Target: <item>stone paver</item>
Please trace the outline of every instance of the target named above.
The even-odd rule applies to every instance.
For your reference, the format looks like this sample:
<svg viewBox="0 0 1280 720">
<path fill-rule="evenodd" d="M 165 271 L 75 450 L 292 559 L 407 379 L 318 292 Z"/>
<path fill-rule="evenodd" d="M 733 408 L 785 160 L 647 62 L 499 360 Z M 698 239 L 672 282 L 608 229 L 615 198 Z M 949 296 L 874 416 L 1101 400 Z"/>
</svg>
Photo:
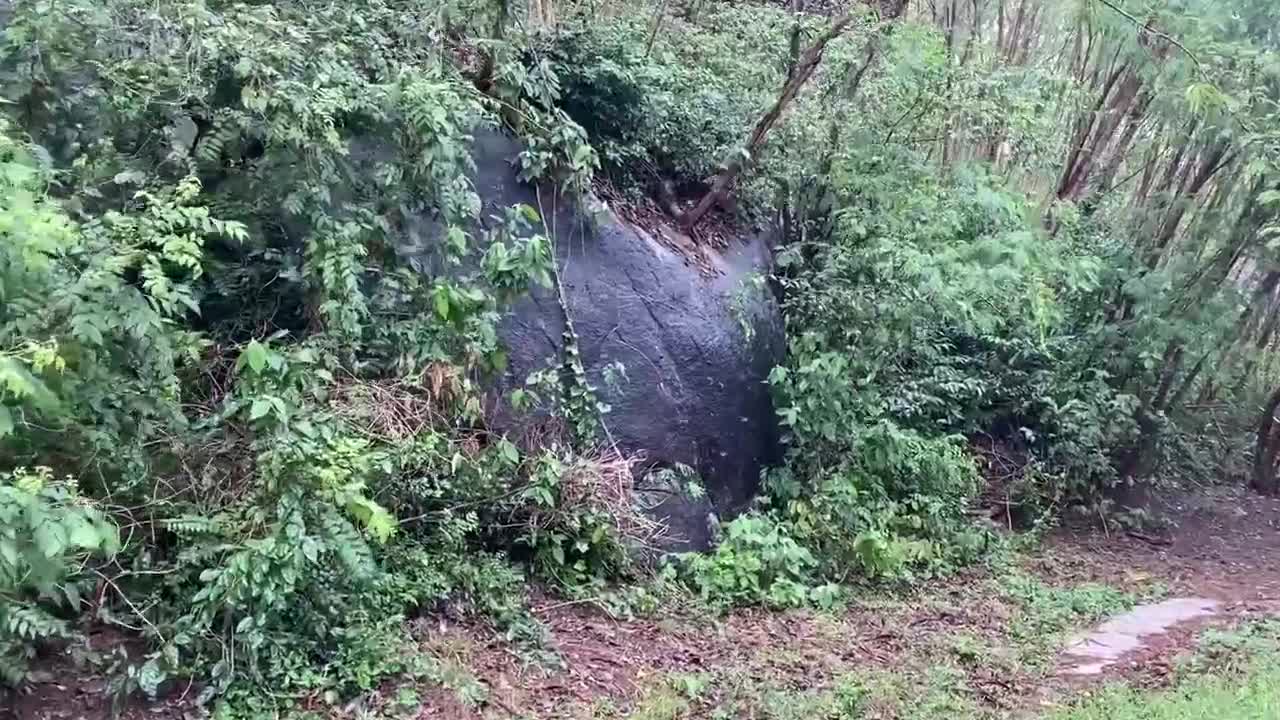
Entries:
<svg viewBox="0 0 1280 720">
<path fill-rule="evenodd" d="M 1097 675 L 1127 654 L 1145 647 L 1153 636 L 1162 635 L 1179 623 L 1216 614 L 1221 605 L 1219 601 L 1201 598 L 1179 598 L 1136 607 L 1129 612 L 1111 619 L 1086 634 L 1075 639 L 1065 650 L 1067 667 L 1064 673 L 1072 675 Z"/>
</svg>

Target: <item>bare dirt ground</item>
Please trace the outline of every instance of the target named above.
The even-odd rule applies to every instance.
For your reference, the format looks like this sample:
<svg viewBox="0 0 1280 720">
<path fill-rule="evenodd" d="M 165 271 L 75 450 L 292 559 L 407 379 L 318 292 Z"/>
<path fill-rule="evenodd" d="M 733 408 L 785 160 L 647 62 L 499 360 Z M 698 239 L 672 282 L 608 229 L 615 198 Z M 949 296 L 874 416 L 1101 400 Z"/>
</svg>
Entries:
<svg viewBox="0 0 1280 720">
<path fill-rule="evenodd" d="M 1280 498 L 1259 496 L 1241 489 L 1215 486 L 1196 494 L 1181 495 L 1161 509 L 1178 520 L 1176 525 L 1160 533 L 1076 533 L 1056 536 L 1042 549 L 1042 571 L 1110 583 L 1153 578 L 1167 585 L 1170 593 L 1210 598 L 1238 604 L 1271 603 L 1280 599 Z"/>
<path fill-rule="evenodd" d="M 841 613 L 742 611 L 720 618 L 694 615 L 656 620 L 617 621 L 586 606 L 557 606 L 540 613 L 564 666 L 555 670 L 528 664 L 501 644 L 486 642 L 470 628 L 447 628 L 426 638 L 425 645 L 438 655 L 473 671 L 491 689 L 490 702 L 471 709 L 450 708 L 441 717 L 591 717 L 601 705 L 633 712 L 663 681 L 691 674 L 731 676 L 734 682 L 793 692 L 822 690 L 850 673 L 924 674 L 939 661 L 958 666 L 980 711 L 995 716 L 1034 716 L 1037 710 L 1101 683 L 1121 679 L 1157 686 L 1207 627 L 1227 627 L 1280 610 L 1280 499 L 1264 498 L 1231 488 L 1214 488 L 1181 498 L 1168 506 L 1180 523 L 1161 533 L 1060 531 L 1019 562 L 1020 569 L 1053 589 L 1103 585 L 1144 596 L 1201 597 L 1223 602 L 1217 615 L 1177 626 L 1126 657 L 1097 678 L 1073 678 L 1062 675 L 1054 657 L 1018 657 L 1044 653 L 1039 641 L 1063 642 L 1066 638 L 1018 638 L 1026 610 L 1001 592 L 998 571 L 982 568 L 928 584 L 917 593 L 856 603 Z M 959 645 L 972 646 L 983 657 L 969 658 Z M 696 704 L 686 716 L 699 718 Z"/>
<path fill-rule="evenodd" d="M 1180 524 L 1159 534 L 1062 530 L 1001 567 L 981 567 L 901 593 L 870 591 L 838 613 L 742 611 L 720 616 L 691 607 L 667 607 L 654 618 L 616 619 L 589 605 L 540 600 L 534 612 L 549 630 L 548 660 L 521 653 L 487 629 L 427 617 L 414 622 L 422 648 L 442 669 L 443 684 L 410 686 L 412 702 L 404 703 L 404 685 L 389 685 L 331 715 L 409 718 L 599 718 L 806 717 L 807 709 L 857 677 L 862 687 L 880 687 L 863 711 L 867 718 L 907 718 L 931 696 L 964 704 L 937 717 L 1028 718 L 1105 682 L 1121 680 L 1147 686 L 1160 686 L 1206 627 L 1227 627 L 1280 611 L 1280 501 L 1228 488 L 1216 488 L 1168 502 Z M 1085 605 L 1104 586 L 1142 597 L 1203 597 L 1223 602 L 1218 615 L 1181 625 L 1149 642 L 1095 678 L 1065 676 L 1059 654 L 1069 635 L 1097 620 Z M 106 677 L 63 661 L 44 668 L 33 686 L 17 698 L 8 715 L 23 720 L 107 717 Z M 125 717 L 174 718 L 199 716 L 176 687 L 174 698 L 153 707 L 133 702 Z"/>
</svg>

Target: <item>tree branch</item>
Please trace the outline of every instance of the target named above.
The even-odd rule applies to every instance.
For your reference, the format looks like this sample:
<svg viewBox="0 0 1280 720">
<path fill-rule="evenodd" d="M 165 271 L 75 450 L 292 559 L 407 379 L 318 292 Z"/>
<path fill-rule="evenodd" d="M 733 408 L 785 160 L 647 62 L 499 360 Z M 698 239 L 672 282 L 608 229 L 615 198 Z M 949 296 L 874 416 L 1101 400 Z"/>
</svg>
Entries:
<svg viewBox="0 0 1280 720">
<path fill-rule="evenodd" d="M 1143 22 L 1110 0 L 1097 0 L 1097 1 L 1124 17 L 1137 26 L 1169 42 L 1178 48 L 1190 58 L 1199 72 L 1203 72 L 1202 64 L 1196 55 L 1182 43 L 1173 37 L 1153 27 L 1148 23 Z"/>
</svg>

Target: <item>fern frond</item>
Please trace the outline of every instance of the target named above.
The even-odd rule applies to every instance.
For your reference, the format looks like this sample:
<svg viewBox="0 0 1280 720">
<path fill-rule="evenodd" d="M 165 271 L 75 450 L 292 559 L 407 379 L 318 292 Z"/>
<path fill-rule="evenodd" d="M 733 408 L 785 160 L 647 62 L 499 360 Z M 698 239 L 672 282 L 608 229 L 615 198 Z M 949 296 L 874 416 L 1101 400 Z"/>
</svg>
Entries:
<svg viewBox="0 0 1280 720">
<path fill-rule="evenodd" d="M 66 622 L 52 615 L 33 604 L 23 603 L 16 603 L 7 608 L 0 617 L 0 633 L 21 641 L 31 642 L 57 638 L 64 638 L 70 635 Z"/>
<path fill-rule="evenodd" d="M 367 579 L 375 575 L 376 565 L 371 550 L 357 529 L 333 507 L 326 507 L 319 512 L 319 526 L 328 551 L 334 555 L 342 567 L 353 578 L 359 580 Z"/>
</svg>

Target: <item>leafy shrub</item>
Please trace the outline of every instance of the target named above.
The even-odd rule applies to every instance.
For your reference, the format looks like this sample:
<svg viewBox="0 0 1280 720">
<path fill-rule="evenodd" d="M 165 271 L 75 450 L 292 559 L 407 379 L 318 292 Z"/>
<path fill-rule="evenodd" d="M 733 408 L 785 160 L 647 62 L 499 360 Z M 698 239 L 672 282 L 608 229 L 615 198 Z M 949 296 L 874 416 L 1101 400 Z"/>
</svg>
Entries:
<svg viewBox="0 0 1280 720">
<path fill-rule="evenodd" d="M 31 470 L 20 468 L 0 476 L 0 680 L 15 685 L 25 676 L 27 665 L 40 641 L 71 638 L 73 631 L 65 616 L 78 614 L 99 580 L 93 575 L 92 558 L 110 558 L 121 547 L 117 529 L 91 500 L 81 496 L 73 480 L 54 480 L 51 469 L 42 467 Z"/>
<path fill-rule="evenodd" d="M 961 445 L 951 438 L 928 438 L 883 422 L 863 431 L 844 463 L 806 477 L 817 486 L 809 491 L 797 481 L 797 470 L 804 472 L 804 465 L 781 469 L 770 474 L 768 490 L 773 501 L 778 503 L 795 536 L 812 549 L 827 577 L 841 577 L 854 570 L 870 577 L 902 577 L 917 568 L 929 570 L 971 560 L 985 545 L 984 536 L 970 529 L 964 510 L 977 489 L 977 471 Z"/>
<path fill-rule="evenodd" d="M 670 181 L 679 193 L 696 194 L 737 146 L 758 113 L 768 106 L 785 76 L 786 52 L 774 38 L 783 37 L 791 21 L 787 13 L 766 5 L 709 5 L 695 23 L 674 21 L 649 44 L 652 20 L 647 14 L 625 13 L 613 18 L 585 17 L 561 30 L 541 51 L 555 65 L 562 86 L 559 106 L 583 128 L 600 153 L 607 174 L 621 190 L 652 192 L 657 181 Z M 770 183 L 752 179 L 745 189 L 748 204 L 762 211 L 767 196 L 758 189 Z"/>
<path fill-rule="evenodd" d="M 789 469 L 777 475 L 774 491 L 785 503 L 821 487 L 857 497 L 838 504 L 877 509 L 863 512 L 862 527 L 895 537 L 938 540 L 954 534 L 959 549 L 975 545 L 959 516 L 978 484 L 960 448 L 971 437 L 991 438 L 1027 452 L 1022 501 L 1057 508 L 1076 502 L 1095 503 L 1122 478 L 1125 452 L 1139 441 L 1139 400 L 1082 349 L 1094 341 L 1092 319 L 1078 315 L 1107 286 L 1100 252 L 1072 241 L 1052 242 L 1025 224 L 1028 201 L 977 171 L 941 176 L 910 152 L 878 149 L 870 152 L 848 151 L 836 167 L 837 210 L 832 218 L 830 243 L 817 250 L 793 245 L 781 254 L 791 346 L 790 360 L 772 378 L 791 446 Z M 892 557 L 939 558 L 937 546 L 901 545 Z M 899 478 L 918 473 L 919 492 Z M 886 528 L 874 527 L 877 514 L 886 517 Z M 921 460 L 914 468 L 904 460 L 915 455 Z"/>
<path fill-rule="evenodd" d="M 635 163 L 648 160 L 647 141 L 653 139 L 665 122 L 663 114 L 673 101 L 670 89 L 664 86 L 663 69 L 645 55 L 634 34 L 625 34 L 598 27 L 587 27 L 563 33 L 556 37 L 548 53 L 559 69 L 562 95 L 560 106 L 584 128 L 592 142 L 602 151 L 609 168 L 614 172 L 624 171 Z"/>
<path fill-rule="evenodd" d="M 537 643 L 542 631 L 520 604 L 526 582 L 509 557 L 532 548 L 532 571 L 573 584 L 595 583 L 625 568 L 614 515 L 570 492 L 582 466 L 570 441 L 522 450 L 487 429 L 483 376 L 506 367 L 496 333 L 503 309 L 535 284 L 552 285 L 551 248 L 533 208 L 482 208 L 469 178 L 471 132 L 500 118 L 428 39 L 440 37 L 436 10 L 390 0 L 318 10 L 296 4 L 143 6 L 133 0 L 15 7 L 6 30 L 4 82 L 25 109 L 0 125 L 0 441 L 6 459 L 76 472 L 83 501 L 46 493 L 34 504 L 74 533 L 46 562 L 58 568 L 96 549 L 115 553 L 98 571 L 109 586 L 97 619 L 141 629 L 151 651 L 125 672 L 131 688 L 159 694 L 177 677 L 201 680 L 200 700 L 252 716 L 264 689 L 292 700 L 339 699 L 371 688 L 388 674 L 417 672 L 403 617 L 445 603 L 473 609 L 521 642 Z M 516 77 L 515 111 L 532 116 L 527 172 L 583 188 L 596 162 L 579 129 L 553 111 L 555 79 L 546 73 Z M 100 512 L 138 528 L 122 546 L 91 545 L 77 518 L 88 517 L 94 499 L 111 498 Z M 61 625 L 36 626 L 7 616 L 4 655 L 24 656 Z M 51 588 L 4 584 L 0 594 L 28 617 Z M 440 223 L 425 264 L 416 262 L 412 216 Z M 550 394 L 573 394 L 582 413 L 598 411 L 571 372 Z M 17 578 L 29 550 L 16 535 L 19 560 L 5 552 L 5 577 Z M 4 504 L 35 502 L 5 485 Z M 72 593 L 79 577 L 49 579 Z M 570 407 L 556 396 L 535 412 Z M 5 680 L 23 680 L 16 663 Z"/>
<path fill-rule="evenodd" d="M 594 457 L 575 457 L 570 453 L 557 454 L 545 451 L 531 461 L 527 484 L 517 498 L 524 507 L 513 511 L 515 516 L 524 518 L 525 530 L 517 541 L 533 553 L 534 566 L 541 574 L 574 591 L 599 590 L 605 581 L 630 575 L 634 562 L 654 552 L 664 538 L 665 525 L 644 515 L 638 504 L 633 485 L 634 462 L 613 452 Z"/>
<path fill-rule="evenodd" d="M 718 605 L 739 605 L 762 604 L 775 607 L 797 607 L 807 604 L 817 562 L 812 553 L 789 535 L 785 527 L 766 514 L 747 513 L 725 524 L 716 548 L 708 554 L 686 554 L 675 557 L 669 567 L 674 576 L 688 584 L 707 602 Z"/>
</svg>

